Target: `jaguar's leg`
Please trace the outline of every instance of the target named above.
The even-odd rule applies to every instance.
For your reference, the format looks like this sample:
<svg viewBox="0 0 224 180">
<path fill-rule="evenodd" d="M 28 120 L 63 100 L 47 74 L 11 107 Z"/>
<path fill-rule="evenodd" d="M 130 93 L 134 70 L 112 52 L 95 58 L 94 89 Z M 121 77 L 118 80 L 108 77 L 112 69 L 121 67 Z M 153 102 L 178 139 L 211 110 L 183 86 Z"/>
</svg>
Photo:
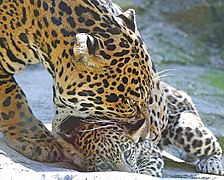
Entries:
<svg viewBox="0 0 224 180">
<path fill-rule="evenodd" d="M 0 69 L 0 130 L 3 134 L 6 142 L 11 147 L 22 154 L 32 159 L 40 161 L 53 162 L 62 160 L 61 147 L 51 134 L 40 121 L 35 118 L 29 107 L 25 96 L 23 92 L 16 82 L 14 78 Z"/>
<path fill-rule="evenodd" d="M 168 130 L 163 132 L 163 137 L 168 137 L 169 142 L 173 145 L 181 149 L 186 152 L 188 156 L 199 159 L 196 166 L 196 170 L 203 173 L 216 174 L 221 175 L 222 171 L 222 163 L 221 159 L 222 155 L 222 150 L 219 143 L 218 143 L 216 138 L 212 132 L 203 125 L 198 115 L 190 112 L 182 112 L 174 118 L 173 122 L 169 125 Z"/>
<path fill-rule="evenodd" d="M 137 159 L 137 164 L 139 171 L 139 173 L 144 174 L 150 175 L 156 177 L 162 177 L 162 171 L 164 163 L 162 155 L 160 149 L 150 140 L 148 139 L 144 141 L 137 143 L 137 149 L 139 149 L 140 153 L 138 154 L 140 154 Z"/>
</svg>

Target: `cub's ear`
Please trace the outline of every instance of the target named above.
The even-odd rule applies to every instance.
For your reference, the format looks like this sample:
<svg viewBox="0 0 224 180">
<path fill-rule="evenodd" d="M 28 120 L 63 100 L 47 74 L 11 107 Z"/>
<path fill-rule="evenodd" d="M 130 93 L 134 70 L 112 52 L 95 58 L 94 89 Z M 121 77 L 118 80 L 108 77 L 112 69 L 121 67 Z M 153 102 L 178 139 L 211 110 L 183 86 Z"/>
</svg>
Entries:
<svg viewBox="0 0 224 180">
<path fill-rule="evenodd" d="M 99 47 L 97 39 L 92 36 L 85 33 L 80 33 L 76 34 L 76 42 L 74 46 L 73 51 L 75 58 L 76 61 L 83 61 L 87 66 L 94 67 L 96 66 L 95 61 L 96 60 L 101 58 L 96 55 L 96 52 Z"/>
<path fill-rule="evenodd" d="M 135 10 L 131 9 L 126 10 L 128 11 L 123 12 L 123 13 L 118 15 L 117 17 L 118 17 L 123 21 L 123 25 L 125 26 L 134 32 L 136 32 L 137 27 L 136 22 L 136 15 Z"/>
</svg>

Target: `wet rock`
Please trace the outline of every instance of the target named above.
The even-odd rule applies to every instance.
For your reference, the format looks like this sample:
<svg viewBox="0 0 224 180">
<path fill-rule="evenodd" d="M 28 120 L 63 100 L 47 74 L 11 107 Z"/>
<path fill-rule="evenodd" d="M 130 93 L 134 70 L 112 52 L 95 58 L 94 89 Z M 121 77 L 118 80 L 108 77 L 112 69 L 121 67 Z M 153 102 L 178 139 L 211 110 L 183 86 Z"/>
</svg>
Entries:
<svg viewBox="0 0 224 180">
<path fill-rule="evenodd" d="M 126 10 L 127 9 L 131 8 L 137 10 L 138 13 L 142 12 L 141 11 L 146 9 L 151 5 L 152 1 L 153 0 L 112 0 L 116 3 L 119 4 L 122 8 Z"/>
<path fill-rule="evenodd" d="M 116 0 L 116 2 L 126 9 L 128 8 L 141 9 L 138 13 L 137 17 L 139 26 L 144 37 L 148 43 L 151 54 L 155 54 L 154 57 L 158 63 L 174 63 L 187 64 L 210 65 L 219 68 L 224 69 L 224 0 L 190 0 L 186 1 L 178 0 L 159 0 L 155 1 L 139 0 Z"/>
</svg>

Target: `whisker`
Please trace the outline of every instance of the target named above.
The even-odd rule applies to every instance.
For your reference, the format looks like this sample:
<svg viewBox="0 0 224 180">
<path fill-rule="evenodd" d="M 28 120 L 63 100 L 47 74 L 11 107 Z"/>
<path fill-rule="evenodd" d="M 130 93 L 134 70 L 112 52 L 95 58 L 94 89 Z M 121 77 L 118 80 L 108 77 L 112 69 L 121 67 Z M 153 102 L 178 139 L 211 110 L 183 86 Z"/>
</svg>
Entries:
<svg viewBox="0 0 224 180">
<path fill-rule="evenodd" d="M 176 71 L 176 69 L 166 69 L 164 70 L 163 70 L 154 74 L 153 77 L 157 75 L 159 75 L 165 72 Z"/>
<path fill-rule="evenodd" d="M 164 74 L 153 79 L 155 81 L 162 78 L 175 75 L 176 74 L 168 73 L 166 74 Z"/>
<path fill-rule="evenodd" d="M 79 132 L 86 132 L 95 131 L 95 130 L 107 128 L 112 127 L 117 127 L 113 125 L 105 125 L 107 126 L 102 126 L 95 128 L 84 130 L 79 130 Z"/>
<path fill-rule="evenodd" d="M 66 122 L 71 116 L 72 115 L 68 115 L 65 119 L 62 120 L 62 123 Z"/>
<path fill-rule="evenodd" d="M 90 120 L 86 119 L 83 119 L 80 121 L 91 124 L 100 123 L 105 123 L 116 124 L 116 121 L 111 120 L 101 119 L 100 118 L 98 119 L 95 118 Z"/>
<path fill-rule="evenodd" d="M 138 165 L 139 168 L 145 167 L 148 163 L 148 160 L 144 160 L 139 164 Z"/>
</svg>

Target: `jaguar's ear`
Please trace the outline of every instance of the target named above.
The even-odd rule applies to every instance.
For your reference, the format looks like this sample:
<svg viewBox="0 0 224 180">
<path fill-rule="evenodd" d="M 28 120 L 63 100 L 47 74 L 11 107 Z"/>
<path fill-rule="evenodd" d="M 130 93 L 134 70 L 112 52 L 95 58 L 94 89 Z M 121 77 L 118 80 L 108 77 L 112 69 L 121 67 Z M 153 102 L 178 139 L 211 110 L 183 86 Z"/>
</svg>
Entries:
<svg viewBox="0 0 224 180">
<path fill-rule="evenodd" d="M 123 13 L 118 15 L 117 17 L 119 17 L 123 22 L 124 26 L 125 26 L 134 32 L 136 32 L 137 27 L 136 22 L 136 15 L 135 10 L 131 9 L 126 10 L 128 11 L 123 12 Z"/>
<path fill-rule="evenodd" d="M 97 50 L 99 46 L 98 45 L 97 39 L 92 36 L 85 33 L 79 33 L 77 34 L 76 35 L 76 42 L 74 46 L 73 51 L 76 61 L 82 61 L 86 64 L 85 65 L 92 67 L 95 67 L 96 65 L 94 61 L 97 59 L 98 59 L 99 61 L 100 57 L 96 55 L 96 50 Z"/>
</svg>

